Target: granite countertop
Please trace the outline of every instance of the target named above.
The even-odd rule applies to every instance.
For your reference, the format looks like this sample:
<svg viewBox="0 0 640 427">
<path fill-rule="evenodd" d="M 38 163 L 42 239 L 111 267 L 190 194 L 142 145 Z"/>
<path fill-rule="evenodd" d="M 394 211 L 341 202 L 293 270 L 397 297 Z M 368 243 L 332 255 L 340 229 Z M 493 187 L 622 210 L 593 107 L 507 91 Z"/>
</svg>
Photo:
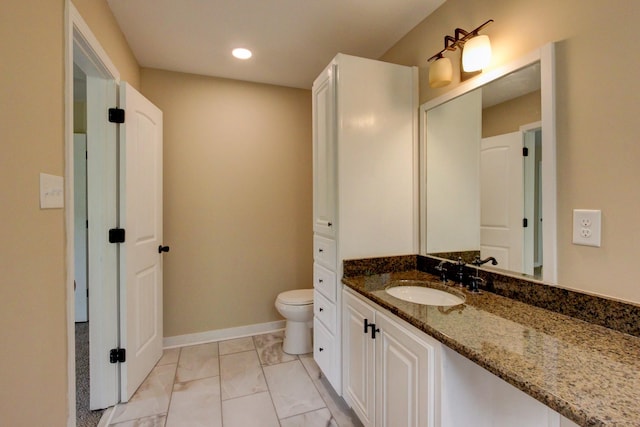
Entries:
<svg viewBox="0 0 640 427">
<path fill-rule="evenodd" d="M 474 362 L 573 421 L 583 426 L 640 426 L 640 338 L 490 293 L 475 295 L 465 291 L 466 303 L 456 309 L 422 305 L 402 301 L 387 294 L 384 289 L 390 280 L 426 280 L 443 287 L 436 276 L 416 270 L 342 278 L 345 285 L 390 311 Z"/>
</svg>

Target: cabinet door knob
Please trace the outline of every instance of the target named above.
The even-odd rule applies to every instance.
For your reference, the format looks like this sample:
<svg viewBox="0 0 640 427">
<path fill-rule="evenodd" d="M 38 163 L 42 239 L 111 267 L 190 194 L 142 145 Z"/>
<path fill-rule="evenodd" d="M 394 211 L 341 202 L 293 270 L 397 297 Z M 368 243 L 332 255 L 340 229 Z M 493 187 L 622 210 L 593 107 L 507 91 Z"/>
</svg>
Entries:
<svg viewBox="0 0 640 427">
<path fill-rule="evenodd" d="M 319 309 L 320 312 L 323 312 L 324 309 L 321 307 Z"/>
<path fill-rule="evenodd" d="M 321 346 L 319 349 L 320 352 L 324 351 L 324 350 Z"/>
<path fill-rule="evenodd" d="M 321 247 L 319 250 L 320 253 L 323 253 L 323 249 Z"/>
<path fill-rule="evenodd" d="M 328 222 L 328 227 L 332 227 L 332 223 L 330 222 Z"/>
<path fill-rule="evenodd" d="M 319 283 L 323 283 L 323 279 L 319 279 Z"/>
</svg>

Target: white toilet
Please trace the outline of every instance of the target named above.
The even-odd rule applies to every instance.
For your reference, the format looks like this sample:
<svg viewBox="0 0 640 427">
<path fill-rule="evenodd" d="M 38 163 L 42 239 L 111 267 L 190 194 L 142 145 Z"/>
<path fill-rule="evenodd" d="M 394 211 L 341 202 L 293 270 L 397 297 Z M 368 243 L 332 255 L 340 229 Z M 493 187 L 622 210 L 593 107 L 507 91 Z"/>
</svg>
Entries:
<svg viewBox="0 0 640 427">
<path fill-rule="evenodd" d="M 304 354 L 312 352 L 312 321 L 314 313 L 313 310 L 313 289 L 297 289 L 283 292 L 279 294 L 274 305 L 278 311 L 286 320 L 285 338 L 283 344 L 283 352 L 290 354 Z"/>
</svg>

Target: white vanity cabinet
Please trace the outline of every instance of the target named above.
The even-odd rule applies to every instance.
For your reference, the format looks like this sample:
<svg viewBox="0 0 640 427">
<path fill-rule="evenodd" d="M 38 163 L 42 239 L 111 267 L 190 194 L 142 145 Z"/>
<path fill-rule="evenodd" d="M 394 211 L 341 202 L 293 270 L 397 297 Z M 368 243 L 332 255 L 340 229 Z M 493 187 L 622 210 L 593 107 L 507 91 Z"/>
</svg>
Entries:
<svg viewBox="0 0 640 427">
<path fill-rule="evenodd" d="M 486 427 L 577 427 L 578 425 L 496 376 L 379 306 L 345 287 L 343 291 L 343 396 L 365 427 L 459 427 L 463 426 Z M 377 331 L 372 339 L 372 330 Z"/>
<path fill-rule="evenodd" d="M 405 322 L 383 312 L 346 288 L 343 292 L 344 397 L 365 426 L 406 427 L 434 427 L 439 425 L 437 409 L 438 396 L 440 343 Z"/>
<path fill-rule="evenodd" d="M 441 376 L 441 427 L 450 427 L 468 426 L 483 427 L 577 427 L 577 425 L 537 400 L 494 375 L 449 348 L 443 346 L 441 354 L 442 371 Z"/>
<path fill-rule="evenodd" d="M 339 54 L 314 82 L 312 93 L 313 115 L 313 199 L 314 273 L 315 303 L 324 305 L 321 313 L 316 306 L 314 321 L 314 358 L 324 374 L 338 394 L 342 395 L 341 306 L 340 279 L 342 275 L 342 260 L 347 259 L 413 254 L 417 251 L 418 196 L 417 185 L 417 68 Z"/>
</svg>

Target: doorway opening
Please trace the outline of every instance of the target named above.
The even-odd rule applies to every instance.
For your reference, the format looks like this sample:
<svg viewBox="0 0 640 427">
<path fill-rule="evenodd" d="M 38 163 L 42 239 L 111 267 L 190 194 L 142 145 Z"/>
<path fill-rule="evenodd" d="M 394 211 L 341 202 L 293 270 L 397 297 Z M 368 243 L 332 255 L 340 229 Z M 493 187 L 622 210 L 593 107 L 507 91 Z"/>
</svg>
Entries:
<svg viewBox="0 0 640 427">
<path fill-rule="evenodd" d="M 162 253 L 170 249 L 162 243 L 162 112 L 127 83 L 119 81 L 119 74 L 71 2 L 67 0 L 66 115 L 66 203 L 69 208 L 65 212 L 67 236 L 67 282 L 69 289 L 67 302 L 69 370 L 69 426 L 76 426 L 76 408 L 75 359 L 77 354 L 74 337 L 76 320 L 88 320 L 89 410 L 100 410 L 128 400 L 162 355 Z M 86 112 L 86 119 L 78 120 L 78 124 L 86 123 L 85 135 L 86 155 L 76 154 L 75 129 L 73 71 L 87 92 L 83 98 L 87 108 L 79 108 L 77 113 Z M 90 291 L 86 305 L 86 290 L 73 291 L 84 273 Z"/>
<path fill-rule="evenodd" d="M 76 425 L 80 427 L 93 427 L 97 425 L 102 415 L 103 410 L 90 410 L 90 358 L 88 292 L 88 239 L 87 192 L 87 124 L 86 118 L 87 106 L 87 75 L 74 63 L 73 72 L 73 121 L 74 199 L 73 203 L 74 223 L 74 263 L 75 333 L 76 417 Z"/>
<path fill-rule="evenodd" d="M 77 395 L 88 401 L 88 410 L 103 409 L 118 403 L 118 366 L 109 363 L 109 349 L 116 347 L 118 342 L 117 281 L 117 248 L 109 244 L 106 231 L 117 219 L 116 180 L 117 174 L 116 129 L 105 120 L 106 110 L 117 103 L 116 86 L 119 74 L 71 2 L 67 0 L 67 15 L 65 109 L 65 147 L 66 205 L 65 218 L 67 234 L 66 258 L 68 295 L 67 299 L 68 385 L 68 426 L 78 425 L 76 403 L 86 405 Z M 76 385 L 76 362 L 88 375 L 87 387 Z M 76 345 L 76 324 L 81 331 L 87 346 Z M 75 360 L 81 357 L 88 367 Z M 87 297 L 87 288 L 92 289 Z"/>
</svg>

